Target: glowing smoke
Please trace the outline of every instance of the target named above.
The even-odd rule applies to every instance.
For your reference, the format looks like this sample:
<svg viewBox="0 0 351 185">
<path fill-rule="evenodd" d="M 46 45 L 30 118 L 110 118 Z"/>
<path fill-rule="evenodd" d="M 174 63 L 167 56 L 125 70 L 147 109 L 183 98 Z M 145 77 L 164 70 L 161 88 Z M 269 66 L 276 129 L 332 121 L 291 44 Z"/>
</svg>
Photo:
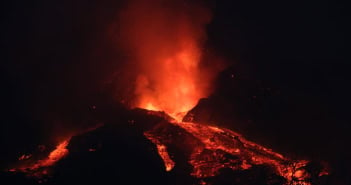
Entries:
<svg viewBox="0 0 351 185">
<path fill-rule="evenodd" d="M 129 3 L 125 8 L 120 15 L 120 32 L 122 40 L 122 46 L 129 55 L 134 57 L 129 62 L 129 71 L 133 73 L 134 91 L 133 106 L 154 110 L 162 110 L 175 117 L 180 113 L 185 112 L 194 107 L 200 98 L 208 96 L 213 76 L 218 71 L 217 67 L 203 65 L 203 46 L 206 39 L 205 26 L 211 21 L 211 15 L 209 10 L 201 4 L 197 3 L 191 3 L 184 1 L 170 1 L 154 0 L 150 1 L 136 0 Z"/>
</svg>

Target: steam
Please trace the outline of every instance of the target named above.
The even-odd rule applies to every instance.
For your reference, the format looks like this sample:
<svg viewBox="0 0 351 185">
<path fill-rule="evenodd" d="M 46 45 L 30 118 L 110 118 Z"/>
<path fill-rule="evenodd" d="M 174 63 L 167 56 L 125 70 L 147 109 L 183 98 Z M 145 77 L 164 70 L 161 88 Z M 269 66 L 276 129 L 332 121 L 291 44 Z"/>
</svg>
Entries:
<svg viewBox="0 0 351 185">
<path fill-rule="evenodd" d="M 209 65 L 203 65 L 203 46 L 206 40 L 205 26 L 211 21 L 211 14 L 208 8 L 199 3 L 191 3 L 184 0 L 165 1 L 161 0 L 144 1 L 142 0 L 134 0 L 129 3 L 120 14 L 120 35 L 122 39 L 121 44 L 124 49 L 131 57 L 128 65 L 128 69 L 133 75 L 133 106 L 154 110 L 162 110 L 173 116 L 179 113 L 187 111 L 194 107 L 200 98 L 208 96 L 210 89 L 211 79 L 218 70 Z"/>
</svg>

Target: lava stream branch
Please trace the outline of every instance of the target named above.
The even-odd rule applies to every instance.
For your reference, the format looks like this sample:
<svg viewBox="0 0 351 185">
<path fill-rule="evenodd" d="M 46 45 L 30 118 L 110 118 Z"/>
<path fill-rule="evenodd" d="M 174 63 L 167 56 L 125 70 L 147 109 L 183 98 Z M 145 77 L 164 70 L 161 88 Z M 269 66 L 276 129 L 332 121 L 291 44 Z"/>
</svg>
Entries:
<svg viewBox="0 0 351 185">
<path fill-rule="evenodd" d="M 193 139 L 200 141 L 200 143 L 193 145 L 197 142 L 183 143 L 185 148 L 189 147 L 192 152 L 188 158 L 188 162 L 193 168 L 191 175 L 197 178 L 202 178 L 213 177 L 218 175 L 220 169 L 225 168 L 229 168 L 233 170 L 246 170 L 256 165 L 263 165 L 271 167 L 277 175 L 285 178 L 288 184 L 310 185 L 309 176 L 304 168 L 308 165 L 309 161 L 305 160 L 291 160 L 269 149 L 247 140 L 239 134 L 230 130 L 209 125 L 189 122 L 179 122 L 171 119 L 168 123 L 162 122 L 151 130 L 144 133 L 147 138 L 156 145 L 159 154 L 163 160 L 167 171 L 169 171 L 177 164 L 169 157 L 170 155 L 167 151 L 167 146 L 175 142 L 179 141 L 179 137 L 184 137 L 188 134 L 194 136 L 182 139 L 186 141 Z M 168 134 L 175 130 L 169 131 L 175 126 L 179 128 L 182 132 L 176 135 Z M 321 171 L 327 171 L 325 169 Z"/>
</svg>

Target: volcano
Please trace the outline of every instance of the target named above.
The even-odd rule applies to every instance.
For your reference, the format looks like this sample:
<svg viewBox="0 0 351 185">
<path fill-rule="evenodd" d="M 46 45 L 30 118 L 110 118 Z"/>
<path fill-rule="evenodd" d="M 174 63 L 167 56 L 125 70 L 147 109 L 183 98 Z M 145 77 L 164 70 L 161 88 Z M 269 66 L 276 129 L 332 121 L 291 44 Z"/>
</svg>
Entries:
<svg viewBox="0 0 351 185">
<path fill-rule="evenodd" d="M 2 101 L 1 129 L 0 184 L 13 185 L 129 184 L 196 185 L 348 185 L 351 181 L 349 138 L 349 107 L 349 62 L 345 39 L 350 31 L 344 29 L 346 20 L 341 4 L 297 2 L 264 2 L 196 0 L 116 0 L 78 1 L 11 1 L 4 3 L 4 27 L 1 31 L 1 43 L 5 55 L 1 59 Z"/>
<path fill-rule="evenodd" d="M 98 120 L 105 122 L 97 127 L 88 130 L 60 143 L 47 157 L 38 161 L 31 161 L 32 156 L 20 158 L 20 165 L 16 168 L 9 169 L 7 173 L 1 175 L 10 183 L 27 184 L 31 183 L 36 184 L 73 184 L 77 183 L 92 184 L 99 183 L 136 184 L 140 183 L 155 184 L 268 184 L 278 184 L 285 185 L 292 184 L 309 185 L 317 182 L 322 183 L 329 173 L 325 166 L 304 160 L 289 159 L 269 149 L 247 140 L 241 135 L 233 131 L 213 125 L 201 123 L 190 122 L 196 115 L 188 113 L 181 123 L 163 112 L 140 109 L 129 110 L 125 109 L 116 109 L 113 120 L 104 119 Z M 107 115 L 98 108 L 94 115 Z"/>
</svg>

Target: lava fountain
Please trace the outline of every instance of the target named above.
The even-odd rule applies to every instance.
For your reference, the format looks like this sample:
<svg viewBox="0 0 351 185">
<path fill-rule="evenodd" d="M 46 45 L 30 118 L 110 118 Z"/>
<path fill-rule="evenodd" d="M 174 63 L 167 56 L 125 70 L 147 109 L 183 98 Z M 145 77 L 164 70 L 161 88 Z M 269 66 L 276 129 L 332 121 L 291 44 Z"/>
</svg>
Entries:
<svg viewBox="0 0 351 185">
<path fill-rule="evenodd" d="M 131 71 L 138 71 L 135 75 L 135 82 L 133 107 L 138 107 L 150 110 L 163 111 L 180 121 L 183 114 L 195 106 L 200 98 L 205 97 L 209 94 L 211 81 L 214 76 L 219 70 L 216 63 L 206 66 L 201 63 L 203 55 L 203 45 L 206 39 L 205 26 L 211 21 L 211 15 L 208 9 L 198 4 L 181 1 L 169 1 L 153 0 L 151 4 L 149 1 L 131 1 L 121 14 L 121 30 L 123 47 L 135 57 Z"/>
</svg>

